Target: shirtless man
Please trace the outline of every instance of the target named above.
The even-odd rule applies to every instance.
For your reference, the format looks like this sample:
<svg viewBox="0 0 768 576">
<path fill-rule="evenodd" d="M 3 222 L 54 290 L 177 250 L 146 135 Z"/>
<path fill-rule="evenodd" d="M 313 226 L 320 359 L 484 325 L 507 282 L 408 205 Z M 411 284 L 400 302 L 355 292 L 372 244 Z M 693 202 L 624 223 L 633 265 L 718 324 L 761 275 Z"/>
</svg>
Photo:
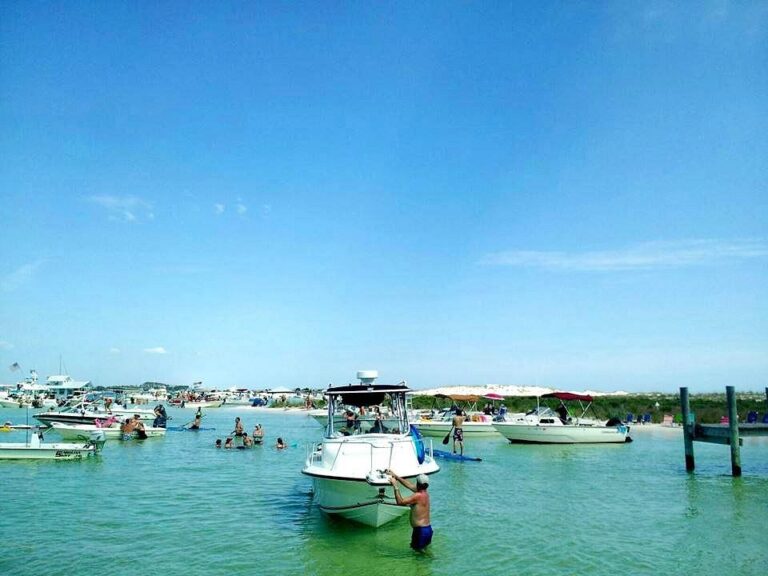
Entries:
<svg viewBox="0 0 768 576">
<path fill-rule="evenodd" d="M 410 545 L 414 550 L 421 551 L 431 543 L 433 533 L 430 523 L 430 498 L 427 491 L 429 480 L 425 473 L 417 476 L 415 485 L 411 482 L 397 475 L 391 470 L 385 470 L 390 476 L 390 482 L 394 489 L 394 493 L 397 504 L 401 506 L 411 506 L 410 521 L 413 531 Z M 414 493 L 410 496 L 404 499 L 399 491 L 398 482 Z"/>
<path fill-rule="evenodd" d="M 454 416 L 452 420 L 453 430 L 454 428 L 453 437 L 453 453 L 456 453 L 456 444 L 459 443 L 460 450 L 460 454 L 463 455 L 463 450 L 464 446 L 463 441 L 463 424 L 465 420 L 465 416 L 463 412 L 460 408 L 456 408 Z"/>
<path fill-rule="evenodd" d="M 263 442 L 263 429 L 260 424 L 256 424 L 256 425 L 253 432 L 252 437 L 255 443 L 260 444 Z"/>
<path fill-rule="evenodd" d="M 235 422 L 235 429 L 233 432 L 234 435 L 240 437 L 238 436 L 243 436 L 244 430 L 243 424 L 242 423 L 240 417 L 236 417 Z"/>
</svg>

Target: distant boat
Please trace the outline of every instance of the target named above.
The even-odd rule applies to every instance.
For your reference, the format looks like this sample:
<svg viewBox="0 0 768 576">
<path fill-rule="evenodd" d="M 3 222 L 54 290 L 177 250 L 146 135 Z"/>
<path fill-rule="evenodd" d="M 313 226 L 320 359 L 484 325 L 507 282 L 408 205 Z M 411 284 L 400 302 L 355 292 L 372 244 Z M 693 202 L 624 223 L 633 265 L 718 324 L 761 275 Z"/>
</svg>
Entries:
<svg viewBox="0 0 768 576">
<path fill-rule="evenodd" d="M 494 422 L 493 427 L 512 443 L 555 444 L 618 443 L 630 442 L 629 427 L 616 418 L 606 421 L 584 417 L 593 402 L 592 396 L 565 392 L 553 392 L 540 397 L 559 399 L 560 404 L 556 410 L 540 404 L 537 397 L 537 407 L 525 414 L 514 415 L 505 422 Z M 568 401 L 578 401 L 582 407 L 581 416 L 573 416 L 564 403 Z M 582 402 L 587 402 L 586 408 L 583 406 Z"/>
</svg>

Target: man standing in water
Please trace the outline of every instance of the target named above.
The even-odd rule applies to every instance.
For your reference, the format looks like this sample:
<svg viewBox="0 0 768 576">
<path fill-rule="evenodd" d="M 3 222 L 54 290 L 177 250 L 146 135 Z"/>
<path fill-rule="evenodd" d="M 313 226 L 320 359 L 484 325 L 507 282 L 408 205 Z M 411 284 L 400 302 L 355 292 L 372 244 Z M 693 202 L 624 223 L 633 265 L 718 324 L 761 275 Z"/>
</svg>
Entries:
<svg viewBox="0 0 768 576">
<path fill-rule="evenodd" d="M 391 470 L 385 472 L 390 475 L 390 482 L 393 486 L 396 503 L 401 506 L 411 506 L 410 519 L 412 530 L 411 546 L 414 550 L 421 551 L 431 543 L 433 533 L 430 523 L 430 498 L 427 491 L 429 480 L 425 473 L 417 476 L 415 485 L 411 482 L 400 477 Z M 399 491 L 398 482 L 414 493 L 410 496 L 404 499 Z"/>
<path fill-rule="evenodd" d="M 460 454 L 463 455 L 463 450 L 464 446 L 463 441 L 463 424 L 465 420 L 465 415 L 461 408 L 456 407 L 455 414 L 452 420 L 453 432 L 453 453 L 456 453 L 456 445 L 458 442 L 460 449 Z"/>
</svg>

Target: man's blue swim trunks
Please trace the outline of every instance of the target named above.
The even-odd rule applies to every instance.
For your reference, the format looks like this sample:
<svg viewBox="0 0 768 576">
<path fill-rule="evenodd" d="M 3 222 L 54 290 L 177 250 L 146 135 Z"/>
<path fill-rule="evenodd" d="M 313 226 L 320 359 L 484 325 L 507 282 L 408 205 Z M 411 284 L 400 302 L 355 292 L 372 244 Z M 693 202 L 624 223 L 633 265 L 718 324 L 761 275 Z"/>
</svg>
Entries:
<svg viewBox="0 0 768 576">
<path fill-rule="evenodd" d="M 433 533 L 431 526 L 427 526 L 423 527 L 414 527 L 412 533 L 411 547 L 415 550 L 421 550 L 428 546 L 431 542 Z"/>
</svg>

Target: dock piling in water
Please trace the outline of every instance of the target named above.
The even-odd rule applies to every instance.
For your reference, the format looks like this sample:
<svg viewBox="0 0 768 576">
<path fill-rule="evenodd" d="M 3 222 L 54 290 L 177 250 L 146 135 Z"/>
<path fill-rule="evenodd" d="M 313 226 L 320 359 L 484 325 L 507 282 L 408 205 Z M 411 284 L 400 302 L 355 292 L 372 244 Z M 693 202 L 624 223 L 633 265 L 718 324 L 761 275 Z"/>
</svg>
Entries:
<svg viewBox="0 0 768 576">
<path fill-rule="evenodd" d="M 690 409 L 688 387 L 680 387 L 680 398 L 683 421 L 683 430 L 686 472 L 692 472 L 695 468 L 693 441 L 697 441 L 730 445 L 732 475 L 737 477 L 742 475 L 740 452 L 740 447 L 743 443 L 741 436 L 768 436 L 768 424 L 739 424 L 736 403 L 735 387 L 731 386 L 726 386 L 726 393 L 728 420 L 727 426 L 723 424 L 696 424 L 694 416 Z M 768 407 L 768 386 L 766 390 L 766 402 Z"/>
</svg>

